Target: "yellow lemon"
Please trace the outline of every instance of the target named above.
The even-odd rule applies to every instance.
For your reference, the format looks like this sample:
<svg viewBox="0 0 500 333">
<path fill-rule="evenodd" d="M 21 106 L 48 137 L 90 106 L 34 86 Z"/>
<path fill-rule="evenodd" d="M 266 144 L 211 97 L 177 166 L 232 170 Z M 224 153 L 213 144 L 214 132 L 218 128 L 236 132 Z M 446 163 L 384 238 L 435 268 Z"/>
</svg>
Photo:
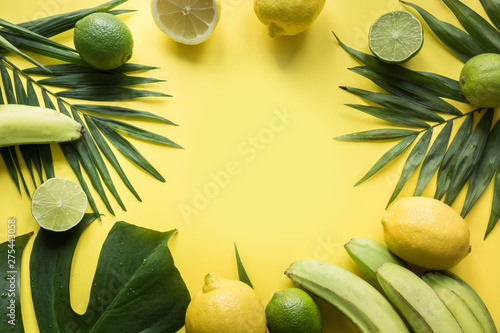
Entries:
<svg viewBox="0 0 500 333">
<path fill-rule="evenodd" d="M 176 41 L 183 44 L 192 45 L 200 44 L 208 39 L 212 33 L 220 19 L 221 11 L 220 0 L 152 0 L 152 14 L 155 22 L 159 29 Z"/>
<path fill-rule="evenodd" d="M 466 257 L 470 251 L 470 231 L 464 219 L 451 207 L 436 199 L 424 197 L 407 197 L 394 202 L 388 209 L 382 220 L 385 241 L 390 250 L 395 254 L 410 263 L 423 268 L 439 270 L 453 267 Z"/>
<path fill-rule="evenodd" d="M 205 283 L 200 292 L 193 297 L 186 311 L 185 324 L 186 333 L 267 333 L 266 321 L 266 317 L 264 307 L 256 292 L 246 284 L 237 280 L 231 280 L 222 278 L 212 273 L 205 275 Z"/>
<path fill-rule="evenodd" d="M 308 29 L 318 16 L 324 7 L 325 0 L 254 0 L 254 10 L 258 18 L 268 29 L 268 34 L 272 37 L 296 35 Z"/>
</svg>

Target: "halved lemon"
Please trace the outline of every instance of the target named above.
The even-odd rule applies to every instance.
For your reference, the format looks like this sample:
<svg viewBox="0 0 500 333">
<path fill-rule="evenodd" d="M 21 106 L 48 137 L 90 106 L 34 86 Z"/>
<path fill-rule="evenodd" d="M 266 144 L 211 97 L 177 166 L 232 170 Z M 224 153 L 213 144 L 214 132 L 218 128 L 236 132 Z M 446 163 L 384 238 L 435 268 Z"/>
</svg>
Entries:
<svg viewBox="0 0 500 333">
<path fill-rule="evenodd" d="M 174 40 L 184 44 L 193 45 L 201 43 L 205 41 L 209 38 L 216 26 L 220 18 L 221 11 L 220 0 L 152 0 L 152 14 L 157 26 Z"/>
</svg>

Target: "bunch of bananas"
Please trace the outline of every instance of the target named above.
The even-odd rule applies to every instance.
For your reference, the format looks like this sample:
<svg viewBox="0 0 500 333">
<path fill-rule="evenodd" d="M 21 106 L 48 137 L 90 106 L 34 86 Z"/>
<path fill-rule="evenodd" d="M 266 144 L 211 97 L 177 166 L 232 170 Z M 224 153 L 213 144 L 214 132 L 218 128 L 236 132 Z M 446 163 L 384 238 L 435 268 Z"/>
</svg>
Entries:
<svg viewBox="0 0 500 333">
<path fill-rule="evenodd" d="M 429 271 L 420 276 L 407 264 L 393 254 L 385 245 L 370 239 L 358 237 L 352 240 L 344 246 L 349 255 L 367 277 L 371 284 L 348 270 L 324 261 L 312 259 L 304 259 L 293 262 L 285 273 L 295 283 L 340 310 L 357 328 L 362 333 L 372 333 L 376 332 L 393 333 L 413 332 L 418 333 L 430 332 L 479 333 L 496 333 L 497 329 L 485 304 L 471 286 L 450 271 Z"/>
</svg>

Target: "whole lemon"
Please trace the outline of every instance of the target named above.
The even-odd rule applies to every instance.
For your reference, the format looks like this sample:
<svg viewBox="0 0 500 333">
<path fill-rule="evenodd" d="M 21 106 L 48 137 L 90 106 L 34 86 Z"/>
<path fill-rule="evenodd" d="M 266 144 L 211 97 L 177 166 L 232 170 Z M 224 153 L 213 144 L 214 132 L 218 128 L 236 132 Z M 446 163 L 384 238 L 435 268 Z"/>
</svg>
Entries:
<svg viewBox="0 0 500 333">
<path fill-rule="evenodd" d="M 388 209 L 382 220 L 386 245 L 396 255 L 410 263 L 422 268 L 438 270 L 452 268 L 467 256 L 470 251 L 470 231 L 464 219 L 451 207 L 436 199 L 424 197 L 406 197 L 394 202 Z"/>
<path fill-rule="evenodd" d="M 237 280 L 231 280 L 222 278 L 212 273 L 205 275 L 205 283 L 199 293 L 194 296 L 187 308 L 185 320 L 185 325 L 186 333 L 228 333 L 232 332 L 245 333 L 267 333 L 265 310 L 263 305 L 256 292 L 246 284 Z"/>
<path fill-rule="evenodd" d="M 297 288 L 290 288 L 275 292 L 266 307 L 267 325 L 270 333 L 322 333 L 322 316 L 318 306 L 312 297 L 308 293 L 301 289 Z"/>
<path fill-rule="evenodd" d="M 461 71 L 459 81 L 462 93 L 471 104 L 479 107 L 490 108 L 500 106 L 500 54 L 490 53 L 485 53 L 473 57 L 466 62 Z"/>
<path fill-rule="evenodd" d="M 268 29 L 268 34 L 272 37 L 296 35 L 308 29 L 318 16 L 324 7 L 325 0 L 254 0 L 254 10 L 258 18 Z"/>
<path fill-rule="evenodd" d="M 125 23 L 114 15 L 107 13 L 93 13 L 76 22 L 74 32 L 74 42 L 75 48 L 80 55 L 82 59 L 95 68 L 103 70 L 110 70 L 121 66 L 131 58 L 133 50 L 133 37 L 131 31 Z"/>
</svg>

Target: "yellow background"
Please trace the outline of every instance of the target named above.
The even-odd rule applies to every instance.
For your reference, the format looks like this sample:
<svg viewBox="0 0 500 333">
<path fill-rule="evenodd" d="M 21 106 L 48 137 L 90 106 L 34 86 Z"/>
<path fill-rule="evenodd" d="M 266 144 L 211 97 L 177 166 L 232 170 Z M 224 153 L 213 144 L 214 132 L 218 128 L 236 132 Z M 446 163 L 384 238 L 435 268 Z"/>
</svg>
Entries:
<svg viewBox="0 0 500 333">
<path fill-rule="evenodd" d="M 151 98 L 124 102 L 119 105 L 155 112 L 181 125 L 177 127 L 150 121 L 136 121 L 132 123 L 166 136 L 183 146 L 180 150 L 130 139 L 166 178 L 165 184 L 157 181 L 119 155 L 120 162 L 142 198 L 143 203 L 138 202 L 112 173 L 127 208 L 126 213 L 111 199 L 116 216 L 111 216 L 97 196 L 96 200 L 105 216 L 86 230 L 77 248 L 71 284 L 72 304 L 78 312 L 84 312 L 101 245 L 114 222 L 120 220 L 162 231 L 176 228 L 179 232 L 169 244 L 177 265 L 192 295 L 201 288 L 205 273 L 214 272 L 224 277 L 238 279 L 233 244 L 237 244 L 243 262 L 257 292 L 265 305 L 276 291 L 292 285 L 283 273 L 292 261 L 303 258 L 316 258 L 334 263 L 361 275 L 342 247 L 351 237 L 362 236 L 383 241 L 380 220 L 400 173 L 406 154 L 373 178 L 357 187 L 352 187 L 393 143 L 354 143 L 333 141 L 333 137 L 361 130 L 385 127 L 383 122 L 349 109 L 344 103 L 362 103 L 358 98 L 338 88 L 341 84 L 375 90 L 374 84 L 347 70 L 359 64 L 342 50 L 333 37 L 332 30 L 347 44 L 368 53 L 367 32 L 373 21 L 385 12 L 404 8 L 397 0 L 328 0 L 320 16 L 307 32 L 294 37 L 271 39 L 256 17 L 250 0 L 222 0 L 222 18 L 208 42 L 197 46 L 185 46 L 174 43 L 156 27 L 151 16 L 149 0 L 131 0 L 118 8 L 137 9 L 135 13 L 121 16 L 134 33 L 135 45 L 132 62 L 161 67 L 144 74 L 168 81 L 151 85 L 147 88 L 173 94 L 171 98 Z M 495 229 L 486 241 L 482 240 L 489 215 L 492 193 L 491 186 L 466 218 L 471 230 L 472 253 L 453 270 L 471 284 L 483 298 L 496 321 L 500 324 L 500 270 L 497 259 L 500 253 L 500 231 Z M 0 163 L 0 242 L 7 239 L 7 219 L 15 218 L 18 235 L 39 229 L 31 215 L 29 197 L 19 194 L 6 172 L 4 162 Z M 99 0 L 25 0 L 6 2 L 2 7 L 2 18 L 15 23 L 101 4 Z M 425 27 L 425 44 L 419 55 L 405 65 L 413 69 L 435 72 L 456 78 L 462 65 Z M 22 309 L 27 332 L 38 332 L 30 297 L 27 271 L 29 255 L 23 258 Z M 356 332 L 355 328 L 336 310 L 320 301 L 325 322 L 324 332 Z M 420 5 L 441 19 L 457 24 L 450 11 L 439 0 L 419 0 Z M 76 179 L 60 153 L 56 150 L 56 176 Z M 72 31 L 56 37 L 57 41 L 72 46 Z M 412 177 L 400 196 L 412 195 L 416 180 Z M 484 15 L 478 0 L 469 0 L 464 2 Z M 23 68 L 31 66 L 19 57 L 10 57 Z M 434 193 L 434 179 L 423 195 L 430 196 Z M 460 210 L 464 193 L 452 207 Z M 45 64 L 54 63 L 52 59 L 36 57 Z M 34 238 L 27 244 L 29 252 Z"/>
</svg>

